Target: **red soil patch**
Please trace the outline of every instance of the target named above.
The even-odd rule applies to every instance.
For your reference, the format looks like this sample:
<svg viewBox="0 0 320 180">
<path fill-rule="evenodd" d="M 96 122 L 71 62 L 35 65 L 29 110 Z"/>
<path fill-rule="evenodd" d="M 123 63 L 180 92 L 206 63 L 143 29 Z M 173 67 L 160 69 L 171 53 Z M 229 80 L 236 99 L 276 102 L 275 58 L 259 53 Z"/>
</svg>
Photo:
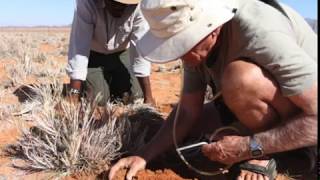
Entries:
<svg viewBox="0 0 320 180">
<path fill-rule="evenodd" d="M 67 57 L 63 56 L 60 56 L 52 58 L 54 59 L 54 61 L 64 64 L 67 64 Z"/>
<path fill-rule="evenodd" d="M 157 171 L 146 170 L 138 172 L 137 176 L 137 179 L 142 180 L 184 180 L 184 178 L 182 178 L 176 174 L 176 173 L 171 170 L 167 169 L 163 170 L 155 170 Z M 121 170 L 116 176 L 114 179 L 115 180 L 123 180 L 126 178 L 124 178 L 126 174 L 126 170 Z"/>
<path fill-rule="evenodd" d="M 155 71 L 159 66 L 157 65 L 153 65 L 153 71 L 151 75 L 151 84 L 152 92 L 156 102 L 158 110 L 166 115 L 171 112 L 171 111 L 173 107 L 179 100 L 181 85 L 181 73 L 177 72 L 155 72 Z M 170 64 L 166 66 L 170 68 Z"/>
<path fill-rule="evenodd" d="M 19 103 L 18 97 L 12 94 L 8 94 L 10 95 L 7 95 L 3 97 L 0 98 L 0 104 L 13 105 Z"/>
<path fill-rule="evenodd" d="M 19 134 L 18 130 L 13 128 L 10 128 L 6 130 L 2 129 L 1 131 L 0 138 L 0 149 L 1 149 L 7 145 L 16 141 L 19 136 Z M 0 156 L 0 176 L 1 174 L 2 176 L 6 175 L 6 177 L 10 179 L 14 178 L 14 175 L 17 174 L 17 170 L 12 167 L 11 166 L 12 161 L 10 159 L 6 157 Z M 0 155 L 4 152 L 2 152 L 0 151 Z"/>
<path fill-rule="evenodd" d="M 39 49 L 41 52 L 48 53 L 56 51 L 56 47 L 47 43 L 44 43 L 40 45 Z"/>
<path fill-rule="evenodd" d="M 5 147 L 3 146 L 7 145 L 11 143 L 14 143 L 16 141 L 20 134 L 18 130 L 15 128 L 10 128 L 6 130 L 2 129 L 2 131 L 0 137 L 0 148 Z"/>
</svg>

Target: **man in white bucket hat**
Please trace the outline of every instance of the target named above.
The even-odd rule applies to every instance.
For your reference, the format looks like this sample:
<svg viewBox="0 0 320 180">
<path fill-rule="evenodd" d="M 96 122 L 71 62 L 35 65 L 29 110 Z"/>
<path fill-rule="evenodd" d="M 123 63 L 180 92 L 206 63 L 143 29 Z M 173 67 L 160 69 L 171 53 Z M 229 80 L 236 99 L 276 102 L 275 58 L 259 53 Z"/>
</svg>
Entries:
<svg viewBox="0 0 320 180">
<path fill-rule="evenodd" d="M 289 168 L 286 163 L 300 166 L 289 173 L 291 175 L 297 173 L 306 173 L 310 175 L 315 166 L 317 138 L 317 36 L 300 15 L 285 5 L 279 5 L 276 1 L 242 0 L 143 0 L 141 4 L 142 11 L 151 29 L 137 43 L 138 50 L 143 57 L 151 62 L 164 63 L 181 58 L 184 64 L 184 83 L 178 110 L 176 136 L 178 142 L 198 128 L 204 132 L 216 129 L 223 126 L 238 123 L 237 127 L 242 127 L 241 136 L 226 136 L 216 142 L 201 147 L 203 154 L 213 161 L 217 161 L 226 164 L 238 163 L 241 171 L 237 179 L 274 179 L 276 174 L 276 158 L 278 169 Z M 143 147 L 135 156 L 131 156 L 122 159 L 112 167 L 109 176 L 111 180 L 117 170 L 124 167 L 130 168 L 126 178 L 131 179 L 138 171 L 145 168 L 146 163 L 164 152 L 173 145 L 172 130 L 175 115 L 173 111 L 164 125 L 150 142 Z M 204 104 L 204 97 L 207 85 L 212 86 L 215 92 L 221 92 L 222 96 L 220 100 L 213 103 Z"/>
<path fill-rule="evenodd" d="M 134 96 L 141 96 L 141 89 L 144 96 L 144 102 L 149 103 L 154 105 L 150 84 L 149 76 L 151 67 L 150 62 L 146 61 L 137 53 L 136 48 L 133 43 L 137 41 L 148 29 L 148 25 L 142 15 L 138 4 L 141 0 L 76 0 L 77 3 L 71 32 L 68 59 L 67 72 L 70 77 L 70 95 L 71 99 L 77 100 L 82 92 L 89 98 L 95 98 L 99 92 L 102 97 L 99 101 L 100 106 L 104 104 L 110 99 L 121 100 L 126 103 Z"/>
</svg>

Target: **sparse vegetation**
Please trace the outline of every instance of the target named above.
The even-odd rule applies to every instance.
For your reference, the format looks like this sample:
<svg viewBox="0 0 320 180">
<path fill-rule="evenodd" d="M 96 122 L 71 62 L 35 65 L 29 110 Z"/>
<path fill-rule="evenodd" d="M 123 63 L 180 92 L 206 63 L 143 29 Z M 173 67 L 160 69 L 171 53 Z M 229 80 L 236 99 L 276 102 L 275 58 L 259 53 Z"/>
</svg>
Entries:
<svg viewBox="0 0 320 180">
<path fill-rule="evenodd" d="M 64 175 L 71 174 L 75 175 L 88 174 L 94 174 L 107 169 L 111 162 L 121 154 L 134 150 L 145 142 L 144 136 L 147 130 L 142 123 L 145 118 L 156 119 L 162 119 L 161 115 L 151 108 L 140 104 L 135 104 L 131 106 L 126 106 L 119 104 L 108 104 L 103 108 L 98 108 L 95 103 L 83 100 L 77 105 L 72 104 L 61 97 L 62 87 L 62 78 L 66 76 L 65 72 L 66 56 L 69 32 L 57 33 L 43 31 L 39 32 L 35 31 L 4 31 L 0 31 L 0 48 L 1 70 L 6 76 L 1 78 L 0 89 L 0 121 L 13 122 L 15 128 L 19 128 L 22 135 L 17 142 L 6 147 L 6 156 L 22 159 L 26 163 L 13 165 L 28 171 L 54 171 Z M 13 93 L 18 97 L 20 102 L 4 103 L 11 101 Z M 18 90 L 22 91 L 19 95 L 14 93 Z M 65 59 L 64 63 L 58 59 Z M 22 87 L 27 86 L 28 91 Z"/>
<path fill-rule="evenodd" d="M 66 75 L 64 69 L 67 61 L 66 54 L 68 42 L 68 33 L 52 33 L 44 31 L 40 33 L 39 32 L 27 31 L 23 32 L 7 31 L 6 30 L 2 31 L 0 30 L 0 35 L 1 39 L 0 46 L 0 58 L 2 61 L 7 60 L 11 60 L 9 64 L 4 66 L 7 75 L 11 83 L 15 86 L 21 85 L 33 78 L 35 79 L 40 78 L 49 78 L 53 77 L 57 78 L 61 78 Z M 63 56 L 65 59 L 65 63 L 57 62 L 56 58 Z"/>
<path fill-rule="evenodd" d="M 145 143 L 144 135 L 148 131 L 145 125 L 147 120 L 154 121 L 150 123 L 156 123 L 163 120 L 161 115 L 152 108 L 145 105 L 134 104 L 129 106 L 124 106 L 120 104 L 108 104 L 102 108 L 98 108 L 95 102 L 88 102 L 84 99 L 78 104 L 74 104 L 67 101 L 60 97 L 61 90 L 60 86 L 44 86 L 30 87 L 36 95 L 32 98 L 32 102 L 39 102 L 38 106 L 34 107 L 31 114 L 25 117 L 27 119 L 32 119 L 32 127 L 24 126 L 20 126 L 22 136 L 17 143 L 9 146 L 5 150 L 7 156 L 23 159 L 27 162 L 22 165 L 13 164 L 15 167 L 29 171 L 53 171 L 63 175 L 98 174 L 103 170 L 107 170 L 112 160 L 114 160 L 120 155 L 128 151 L 132 151 Z"/>
</svg>

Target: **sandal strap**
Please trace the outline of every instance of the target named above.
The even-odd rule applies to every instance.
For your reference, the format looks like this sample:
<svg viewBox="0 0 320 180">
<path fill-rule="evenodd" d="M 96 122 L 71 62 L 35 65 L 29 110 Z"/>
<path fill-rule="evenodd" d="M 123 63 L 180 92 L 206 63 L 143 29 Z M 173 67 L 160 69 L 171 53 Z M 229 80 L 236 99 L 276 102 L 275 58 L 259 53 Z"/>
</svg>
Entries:
<svg viewBox="0 0 320 180">
<path fill-rule="evenodd" d="M 264 175 L 270 178 L 268 179 L 270 180 L 274 180 L 277 174 L 276 165 L 276 161 L 274 159 L 270 159 L 266 167 L 258 165 L 251 164 L 247 162 L 240 164 L 239 167 L 240 169 L 249 171 L 260 174 Z"/>
</svg>

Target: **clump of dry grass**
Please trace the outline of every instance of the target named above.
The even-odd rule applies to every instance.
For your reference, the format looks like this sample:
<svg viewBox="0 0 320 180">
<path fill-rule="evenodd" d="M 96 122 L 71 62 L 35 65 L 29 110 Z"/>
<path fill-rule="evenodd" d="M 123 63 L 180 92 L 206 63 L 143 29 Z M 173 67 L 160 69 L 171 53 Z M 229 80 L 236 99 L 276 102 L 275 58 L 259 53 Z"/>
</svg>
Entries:
<svg viewBox="0 0 320 180">
<path fill-rule="evenodd" d="M 26 160 L 22 165 L 12 164 L 17 168 L 32 172 L 37 171 L 53 171 L 59 174 L 69 175 L 82 174 L 97 174 L 108 169 L 112 161 L 116 159 L 124 153 L 133 151 L 145 143 L 145 136 L 148 129 L 145 127 L 146 121 L 155 124 L 162 120 L 161 115 L 152 108 L 145 105 L 140 105 L 136 104 L 128 106 L 108 103 L 105 107 L 98 107 L 96 101 L 90 102 L 83 99 L 80 103 L 76 104 L 68 102 L 60 97 L 61 87 L 53 87 L 49 86 L 30 87 L 37 94 L 32 100 L 41 103 L 30 112 L 32 123 L 32 128 L 20 126 L 22 134 L 17 143 L 7 146 L 5 150 L 7 156 Z"/>
<path fill-rule="evenodd" d="M 97 107 L 96 103 L 83 100 L 78 104 L 72 104 L 61 97 L 62 87 L 60 77 L 65 75 L 63 62 L 55 61 L 53 57 L 66 56 L 68 40 L 68 33 L 33 32 L 7 31 L 0 31 L 0 36 L 3 41 L 0 42 L 0 59 L 8 58 L 9 65 L 5 67 L 8 78 L 7 83 L 0 85 L 0 99 L 8 93 L 1 90 L 11 91 L 27 83 L 41 83 L 51 81 L 52 85 L 30 86 L 31 92 L 26 92 L 27 100 L 18 105 L 0 107 L 0 120 L 13 121 L 20 130 L 22 135 L 16 143 L 5 148 L 7 156 L 24 160 L 24 164 L 12 164 L 16 167 L 29 171 L 54 171 L 60 174 L 69 174 L 96 173 L 107 169 L 112 161 L 125 153 L 134 151 L 148 140 L 147 133 L 154 132 L 146 130 L 149 124 L 153 131 L 158 128 L 159 122 L 163 120 L 160 114 L 148 106 L 137 104 L 126 106 L 119 104 L 108 104 L 103 108 Z M 57 47 L 56 50 L 41 51 L 41 47 L 48 47 Z M 22 123 L 27 120 L 31 122 Z"/>
</svg>

